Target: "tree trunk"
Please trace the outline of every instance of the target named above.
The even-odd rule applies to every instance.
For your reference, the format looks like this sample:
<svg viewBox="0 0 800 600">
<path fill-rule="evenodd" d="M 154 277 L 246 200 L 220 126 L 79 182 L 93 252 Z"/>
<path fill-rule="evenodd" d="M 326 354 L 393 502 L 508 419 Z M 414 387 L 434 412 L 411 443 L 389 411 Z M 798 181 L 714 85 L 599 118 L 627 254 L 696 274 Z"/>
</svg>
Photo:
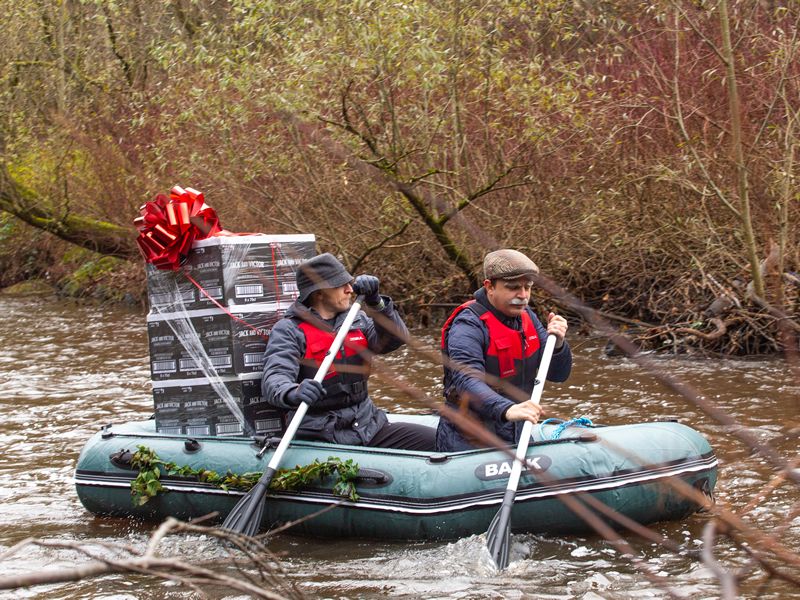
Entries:
<svg viewBox="0 0 800 600">
<path fill-rule="evenodd" d="M 743 229 L 745 245 L 751 269 L 751 275 L 755 294 L 759 297 L 764 298 L 764 285 L 759 263 L 758 252 L 752 221 L 749 198 L 749 185 L 741 138 L 742 130 L 739 99 L 735 71 L 735 61 L 730 34 L 730 23 L 727 0 L 721 0 L 719 4 L 719 13 L 722 37 L 722 52 L 725 63 L 731 124 L 731 141 L 736 173 L 737 188 L 740 204 L 740 213 Z"/>
<path fill-rule="evenodd" d="M 102 254 L 125 259 L 131 259 L 139 257 L 135 242 L 135 228 L 124 228 L 114 224 L 68 213 L 62 213 L 52 208 L 32 190 L 26 188 L 14 181 L 4 165 L 0 165 L 0 209 L 13 215 L 28 224 L 51 233 L 66 241 Z"/>
</svg>

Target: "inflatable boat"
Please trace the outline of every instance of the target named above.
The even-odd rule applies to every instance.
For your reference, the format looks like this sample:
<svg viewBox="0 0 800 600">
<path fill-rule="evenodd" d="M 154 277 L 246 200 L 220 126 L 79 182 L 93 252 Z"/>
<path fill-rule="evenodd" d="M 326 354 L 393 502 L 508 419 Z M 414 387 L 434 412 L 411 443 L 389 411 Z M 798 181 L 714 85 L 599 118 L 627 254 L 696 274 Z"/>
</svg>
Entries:
<svg viewBox="0 0 800 600">
<path fill-rule="evenodd" d="M 292 531 L 299 534 L 393 540 L 448 540 L 485 532 L 501 504 L 511 466 L 511 455 L 501 450 L 474 450 L 447 454 L 336 445 L 296 440 L 291 443 L 281 464 L 286 468 L 336 458 L 358 464 L 355 501 L 333 495 L 333 477 L 289 491 L 269 493 L 260 529 L 264 530 L 309 516 L 335 503 L 333 508 L 299 523 Z M 712 499 L 717 475 L 717 459 L 705 438 L 692 428 L 676 422 L 653 422 L 640 424 L 560 428 L 555 440 L 556 425 L 535 426 L 513 509 L 511 529 L 516 533 L 575 533 L 591 529 L 562 502 L 563 497 L 589 495 L 618 512 L 642 524 L 684 518 Z M 130 455 L 143 445 L 164 460 L 198 469 L 238 473 L 263 471 L 276 445 L 274 440 L 240 437 L 191 437 L 156 433 L 153 420 L 104 426 L 88 441 L 79 458 L 74 478 L 80 502 L 92 513 L 155 520 L 171 516 L 186 520 L 216 512 L 222 521 L 245 492 L 204 483 L 197 478 L 160 474 L 161 491 L 139 506 L 132 500 L 131 483 L 139 472 L 131 466 Z M 390 419 L 437 425 L 435 415 L 390 415 Z M 686 494 L 688 487 L 703 494 Z"/>
</svg>

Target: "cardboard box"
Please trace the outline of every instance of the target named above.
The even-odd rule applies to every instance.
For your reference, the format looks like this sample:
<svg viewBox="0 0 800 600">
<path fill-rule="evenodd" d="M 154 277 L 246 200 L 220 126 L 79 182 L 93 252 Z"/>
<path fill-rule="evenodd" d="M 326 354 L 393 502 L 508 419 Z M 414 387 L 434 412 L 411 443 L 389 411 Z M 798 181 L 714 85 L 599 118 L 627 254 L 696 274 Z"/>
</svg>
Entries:
<svg viewBox="0 0 800 600">
<path fill-rule="evenodd" d="M 245 434 L 244 429 L 235 414 L 207 378 L 190 379 L 153 382 L 153 393 L 155 409 L 156 430 L 160 433 L 195 436 L 240 436 Z M 260 375 L 250 375 L 219 379 L 229 395 L 228 400 L 232 400 L 249 425 L 252 432 L 264 435 L 280 435 L 282 428 L 281 412 L 262 401 L 260 387 Z"/>
<path fill-rule="evenodd" d="M 183 310 L 197 310 L 216 306 L 215 301 L 224 306 L 237 306 L 270 302 L 292 302 L 298 295 L 295 272 L 299 264 L 317 254 L 314 234 L 279 235 L 253 234 L 233 236 L 217 236 L 195 242 L 180 271 L 161 271 L 147 264 L 148 292 L 151 308 L 167 312 L 179 312 Z"/>
<path fill-rule="evenodd" d="M 271 304 L 254 304 L 232 310 L 231 326 L 232 350 L 235 373 L 240 374 L 253 372 L 261 374 L 263 367 L 263 359 L 268 339 L 272 328 L 284 315 L 290 304 L 269 303 Z"/>
<path fill-rule="evenodd" d="M 163 392 L 163 390 L 157 391 L 155 387 L 153 391 L 156 422 L 156 430 L 160 433 L 176 435 L 183 435 L 185 432 L 183 424 L 181 420 L 181 403 L 179 399 L 171 397 Z"/>
<path fill-rule="evenodd" d="M 283 412 L 266 403 L 261 394 L 261 379 L 260 374 L 258 379 L 250 379 L 242 378 L 242 383 L 244 410 L 245 419 L 253 428 L 257 435 L 279 436 L 285 429 L 283 422 Z"/>
<path fill-rule="evenodd" d="M 178 337 L 165 322 L 151 322 L 149 314 L 147 319 L 151 376 L 151 380 L 158 380 L 178 377 L 176 351 L 180 343 Z"/>
<path fill-rule="evenodd" d="M 284 314 L 291 304 L 268 303 L 248 305 L 227 313 L 218 308 L 177 313 L 149 313 L 147 318 L 152 380 L 180 379 L 260 373 L 269 333 L 274 325 Z"/>
<path fill-rule="evenodd" d="M 158 309 L 169 312 L 176 312 L 201 308 L 202 306 L 197 300 L 198 291 L 195 285 L 180 272 L 161 270 L 148 263 L 145 267 L 147 282 L 148 300 L 152 310 Z"/>
<path fill-rule="evenodd" d="M 200 379 L 159 382 L 153 382 L 153 392 L 156 426 L 156 432 L 180 435 L 213 435 L 214 415 L 210 409 L 216 396 L 207 380 Z"/>
<path fill-rule="evenodd" d="M 201 311 L 188 311 L 182 314 L 148 314 L 147 321 L 151 363 L 151 377 L 154 381 L 168 379 L 182 379 L 202 377 L 234 375 L 231 318 L 220 309 Z"/>
<path fill-rule="evenodd" d="M 315 239 L 312 234 L 290 235 L 260 235 L 218 236 L 196 242 L 187 262 L 191 274 L 199 282 L 198 276 L 208 282 L 221 282 L 223 289 L 224 305 L 239 306 L 254 303 L 294 301 L 298 296 L 295 273 L 300 263 L 316 254 Z"/>
</svg>

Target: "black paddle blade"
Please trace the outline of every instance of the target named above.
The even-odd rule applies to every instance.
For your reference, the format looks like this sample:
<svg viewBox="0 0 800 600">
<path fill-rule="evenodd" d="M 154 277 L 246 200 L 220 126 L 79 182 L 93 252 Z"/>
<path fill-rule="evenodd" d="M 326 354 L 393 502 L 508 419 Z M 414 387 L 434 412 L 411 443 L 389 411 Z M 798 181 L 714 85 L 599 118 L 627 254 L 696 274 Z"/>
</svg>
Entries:
<svg viewBox="0 0 800 600">
<path fill-rule="evenodd" d="M 268 468 L 257 483 L 246 495 L 242 497 L 223 522 L 222 529 L 252 537 L 258 532 L 263 515 L 266 498 L 267 488 L 274 472 Z"/>
<path fill-rule="evenodd" d="M 257 534 L 261 521 L 263 515 L 265 500 L 263 495 L 260 500 L 251 497 L 245 496 L 237 504 L 225 520 L 222 526 L 226 530 L 252 537 Z"/>
<path fill-rule="evenodd" d="M 492 521 L 487 531 L 487 546 L 491 557 L 499 570 L 503 570 L 508 566 L 509 560 L 510 534 L 510 523 L 511 509 L 513 500 L 509 503 L 504 502 Z"/>
</svg>

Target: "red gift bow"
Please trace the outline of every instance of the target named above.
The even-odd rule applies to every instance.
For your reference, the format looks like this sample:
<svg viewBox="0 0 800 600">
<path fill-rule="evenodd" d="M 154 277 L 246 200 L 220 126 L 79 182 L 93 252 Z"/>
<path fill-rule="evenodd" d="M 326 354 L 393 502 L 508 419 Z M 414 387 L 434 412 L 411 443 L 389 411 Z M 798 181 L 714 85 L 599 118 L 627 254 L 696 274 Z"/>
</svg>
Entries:
<svg viewBox="0 0 800 600">
<path fill-rule="evenodd" d="M 154 201 L 145 203 L 140 209 L 141 215 L 134 220 L 134 224 L 140 231 L 137 242 L 144 259 L 160 269 L 167 270 L 178 270 L 181 264 L 181 260 L 187 256 L 191 248 L 193 241 L 207 238 L 221 231 L 221 227 L 216 212 L 204 202 L 203 194 L 197 190 L 176 186 L 171 189 L 169 197 L 162 194 L 157 195 Z"/>
</svg>

